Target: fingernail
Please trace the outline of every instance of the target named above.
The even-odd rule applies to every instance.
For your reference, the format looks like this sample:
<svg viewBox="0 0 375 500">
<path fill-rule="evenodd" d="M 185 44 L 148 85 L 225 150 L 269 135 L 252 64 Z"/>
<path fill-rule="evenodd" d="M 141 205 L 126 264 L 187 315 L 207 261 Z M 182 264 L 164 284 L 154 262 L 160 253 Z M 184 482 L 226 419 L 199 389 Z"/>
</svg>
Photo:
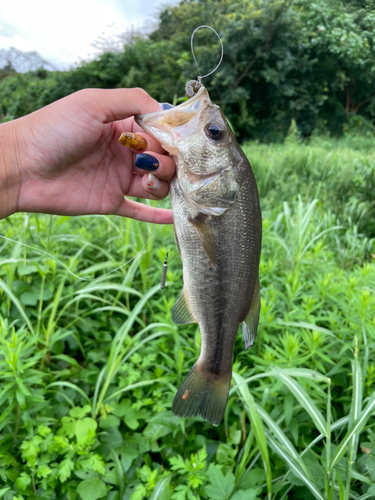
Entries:
<svg viewBox="0 0 375 500">
<path fill-rule="evenodd" d="M 149 189 L 153 190 L 157 190 L 159 189 L 161 185 L 160 181 L 156 176 L 152 174 L 148 174 L 147 181 L 147 185 Z"/>
<path fill-rule="evenodd" d="M 153 156 L 146 153 L 142 153 L 144 154 L 137 154 L 136 158 L 135 165 L 137 168 L 145 170 L 154 171 L 158 169 L 159 167 L 159 162 L 157 158 Z"/>
<path fill-rule="evenodd" d="M 146 139 L 138 134 L 127 132 L 123 132 L 119 138 L 119 142 L 125 146 L 138 151 L 144 150 L 148 148 L 148 143 Z"/>
</svg>

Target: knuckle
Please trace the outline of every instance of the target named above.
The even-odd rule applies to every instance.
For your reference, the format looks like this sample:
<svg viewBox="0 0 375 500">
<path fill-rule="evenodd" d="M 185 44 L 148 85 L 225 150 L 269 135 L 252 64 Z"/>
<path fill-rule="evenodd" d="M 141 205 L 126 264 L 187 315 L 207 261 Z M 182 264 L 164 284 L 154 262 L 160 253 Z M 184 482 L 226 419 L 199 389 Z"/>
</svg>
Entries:
<svg viewBox="0 0 375 500">
<path fill-rule="evenodd" d="M 148 93 L 142 88 L 138 87 L 135 87 L 134 90 L 138 95 L 140 97 L 145 97 L 143 98 L 150 97 Z"/>
<path fill-rule="evenodd" d="M 77 91 L 72 94 L 78 101 L 91 101 L 91 103 L 94 99 L 93 100 L 94 95 L 97 91 L 97 89 L 94 89 L 88 88 L 86 89 L 82 89 Z"/>
<path fill-rule="evenodd" d="M 152 97 L 142 88 L 138 87 L 137 87 L 133 89 L 136 99 L 142 101 L 153 101 Z"/>
</svg>

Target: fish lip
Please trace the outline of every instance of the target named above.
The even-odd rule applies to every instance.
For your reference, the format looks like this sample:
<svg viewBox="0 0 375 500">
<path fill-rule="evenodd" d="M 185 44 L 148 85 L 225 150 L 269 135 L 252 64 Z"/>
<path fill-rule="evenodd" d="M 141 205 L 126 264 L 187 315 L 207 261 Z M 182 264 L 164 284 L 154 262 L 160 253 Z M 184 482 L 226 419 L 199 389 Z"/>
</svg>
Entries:
<svg viewBox="0 0 375 500">
<path fill-rule="evenodd" d="M 166 110 L 162 110 L 150 113 L 142 114 L 135 115 L 134 120 L 135 118 L 136 123 L 141 126 L 139 121 L 150 120 L 154 117 L 163 115 L 173 110 L 182 110 L 186 107 L 189 107 L 196 102 L 200 100 L 203 95 L 209 99 L 209 95 L 205 87 L 203 85 L 196 94 L 191 98 L 176 106 Z"/>
</svg>

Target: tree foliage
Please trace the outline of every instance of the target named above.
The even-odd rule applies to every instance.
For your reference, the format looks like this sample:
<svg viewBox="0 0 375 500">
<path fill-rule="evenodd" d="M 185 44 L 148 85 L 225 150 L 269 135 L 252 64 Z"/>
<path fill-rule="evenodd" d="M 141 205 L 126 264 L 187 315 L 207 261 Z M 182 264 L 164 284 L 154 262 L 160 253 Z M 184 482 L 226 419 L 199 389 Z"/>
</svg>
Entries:
<svg viewBox="0 0 375 500">
<path fill-rule="evenodd" d="M 215 28 L 221 36 L 224 46 L 224 59 L 219 69 L 204 81 L 214 101 L 222 107 L 240 137 L 255 138 L 266 141 L 277 141 L 283 139 L 294 119 L 303 136 L 309 136 L 315 130 L 329 132 L 337 136 L 349 128 L 361 127 L 363 122 L 355 117 L 363 116 L 370 132 L 375 111 L 375 59 L 374 55 L 375 19 L 375 0 L 330 0 L 271 0 L 203 0 L 193 1 L 183 0 L 176 6 L 164 8 L 159 14 L 159 26 L 147 36 L 130 37 L 121 51 L 103 53 L 96 59 L 65 72 L 34 72 L 23 75 L 11 75 L 0 82 L 0 114 L 18 117 L 82 88 L 109 88 L 141 86 L 158 100 L 170 102 L 184 95 L 184 84 L 198 74 L 190 50 L 190 35 L 197 26 L 207 24 Z M 205 74 L 216 66 L 220 53 L 220 46 L 214 34 L 208 30 L 200 30 L 195 37 L 195 50 L 201 74 Z"/>
</svg>

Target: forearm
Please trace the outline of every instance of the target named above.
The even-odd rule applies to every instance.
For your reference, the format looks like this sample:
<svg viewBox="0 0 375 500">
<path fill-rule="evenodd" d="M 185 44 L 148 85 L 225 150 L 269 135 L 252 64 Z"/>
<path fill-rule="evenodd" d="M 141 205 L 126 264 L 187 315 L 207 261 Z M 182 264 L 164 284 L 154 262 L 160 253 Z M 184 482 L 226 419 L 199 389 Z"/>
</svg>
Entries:
<svg viewBox="0 0 375 500">
<path fill-rule="evenodd" d="M 20 187 L 20 172 L 19 163 L 20 163 L 17 133 L 17 121 L 0 124 L 0 219 L 9 216 L 17 211 L 17 207 L 18 195 Z"/>
</svg>

